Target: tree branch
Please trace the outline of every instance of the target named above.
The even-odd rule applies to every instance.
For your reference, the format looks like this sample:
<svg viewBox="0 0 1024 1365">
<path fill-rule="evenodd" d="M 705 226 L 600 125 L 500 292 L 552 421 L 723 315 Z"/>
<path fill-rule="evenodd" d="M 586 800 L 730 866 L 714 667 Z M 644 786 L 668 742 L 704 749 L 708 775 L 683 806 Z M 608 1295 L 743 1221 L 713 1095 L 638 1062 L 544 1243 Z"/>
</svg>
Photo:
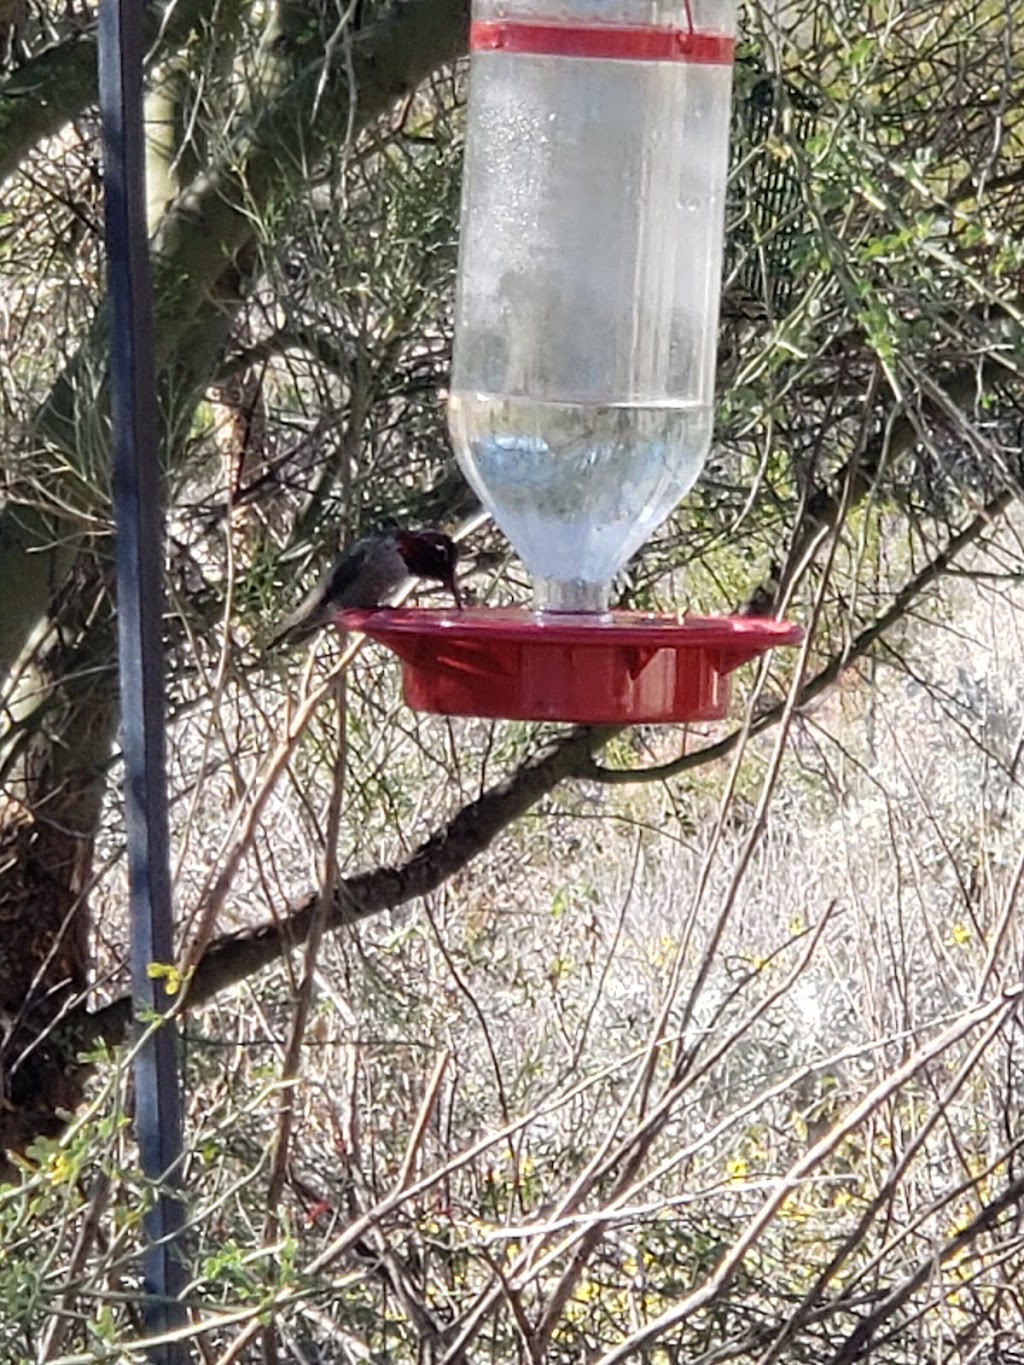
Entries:
<svg viewBox="0 0 1024 1365">
<path fill-rule="evenodd" d="M 592 755 L 619 731 L 616 727 L 579 727 L 554 740 L 511 774 L 465 807 L 399 866 L 380 868 L 345 879 L 336 885 L 327 929 L 336 930 L 434 891 L 477 857 L 506 829 L 564 780 L 577 777 L 587 770 Z M 304 942 L 310 930 L 319 896 L 308 895 L 279 920 L 217 940 L 200 959 L 188 989 L 188 1006 L 200 1006 Z M 131 998 L 123 997 L 93 1014 L 83 1010 L 65 1019 L 79 1043 L 97 1042 L 119 1043 L 125 1037 L 131 1016 Z"/>
<path fill-rule="evenodd" d="M 922 1259 L 915 1270 L 890 1292 L 873 1312 L 859 1323 L 828 1360 L 827 1365 L 850 1365 L 870 1352 L 879 1328 L 896 1314 L 917 1292 L 934 1278 L 937 1266 L 949 1263 L 983 1234 L 992 1231 L 1006 1210 L 1018 1208 L 1024 1195 L 1024 1177 L 1017 1177 L 1009 1182 L 1001 1193 L 983 1205 L 980 1211 L 967 1226 L 945 1242 L 939 1250 Z"/>
<path fill-rule="evenodd" d="M 274 200 L 301 193 L 305 173 L 322 155 L 364 129 L 435 70 L 466 50 L 469 0 L 413 0 L 352 39 L 352 63 L 324 55 L 293 73 L 282 58 L 277 64 L 278 85 L 216 163 L 194 181 L 165 215 L 153 247 L 154 298 L 160 399 L 172 457 L 175 431 L 187 431 L 196 401 L 224 347 L 259 261 L 255 243 L 261 215 Z M 106 343 L 105 312 L 100 307 L 95 325 L 53 386 L 35 421 L 37 438 L 61 452 L 67 488 L 46 488 L 49 517 L 12 500 L 0 513 L 0 558 L 8 548 L 19 565 L 34 563 L 32 579 L 24 581 L 16 614 L 1 618 L 0 662 L 16 659 L 32 627 L 50 606 L 49 582 L 63 578 L 81 540 L 82 528 L 63 515 L 62 500 L 74 508 L 90 495 L 102 503 L 108 479 L 108 430 L 97 417 L 103 406 Z M 297 64 L 305 47 L 290 59 Z"/>
<path fill-rule="evenodd" d="M 835 530 L 844 501 L 848 512 L 858 507 L 872 494 L 885 463 L 900 458 L 922 441 L 920 415 L 905 408 L 890 425 L 881 419 L 877 433 L 836 470 L 829 480 L 809 492 L 785 553 L 785 563 L 778 565 L 748 593 L 747 604 L 758 602 L 758 614 L 769 614 L 793 580 L 807 567 L 816 545 L 823 542 L 825 532 Z M 965 365 L 948 375 L 941 391 L 921 394 L 922 411 L 930 411 L 937 424 L 947 423 L 950 407 L 961 409 L 972 403 L 978 392 L 1000 377 L 1005 378 L 1014 373 L 1004 358 L 997 353 L 985 356 L 980 365 Z M 885 409 L 879 406 L 879 417 L 884 419 Z"/>
<path fill-rule="evenodd" d="M 983 534 L 1018 497 L 1016 490 L 1005 490 L 988 502 L 966 527 L 951 539 L 941 551 L 900 589 L 889 606 L 848 643 L 846 647 L 804 685 L 797 701 L 798 708 L 809 704 L 830 687 L 851 664 L 864 656 L 886 633 L 907 616 L 912 606 L 922 594 L 945 574 L 956 557 Z M 705 763 L 727 756 L 747 731 L 737 730 L 716 743 L 688 753 L 673 761 L 644 769 L 606 769 L 591 760 L 579 776 L 608 785 L 668 780 Z M 784 703 L 778 703 L 754 718 L 749 727 L 750 735 L 757 734 L 778 722 L 784 712 Z"/>
<path fill-rule="evenodd" d="M 86 32 L 77 34 L 42 50 L 0 81 L 0 184 L 16 171 L 23 158 L 42 141 L 58 133 L 65 124 L 96 102 L 97 45 L 94 25 Z M 168 0 L 167 4 L 146 7 L 144 19 L 148 67 L 181 44 L 212 11 L 208 0 Z"/>
</svg>

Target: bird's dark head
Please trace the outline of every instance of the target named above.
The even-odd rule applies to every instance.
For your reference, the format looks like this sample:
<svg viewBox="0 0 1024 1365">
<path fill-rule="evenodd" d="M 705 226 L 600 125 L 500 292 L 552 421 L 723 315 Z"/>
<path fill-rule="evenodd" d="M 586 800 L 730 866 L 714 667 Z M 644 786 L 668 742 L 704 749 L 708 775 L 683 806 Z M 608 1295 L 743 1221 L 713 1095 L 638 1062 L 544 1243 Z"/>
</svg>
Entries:
<svg viewBox="0 0 1024 1365">
<path fill-rule="evenodd" d="M 441 582 L 453 595 L 457 606 L 462 607 L 462 602 L 455 576 L 459 553 L 457 544 L 445 533 L 433 530 L 400 531 L 397 536 L 397 546 L 410 574 L 417 577 Z"/>
</svg>

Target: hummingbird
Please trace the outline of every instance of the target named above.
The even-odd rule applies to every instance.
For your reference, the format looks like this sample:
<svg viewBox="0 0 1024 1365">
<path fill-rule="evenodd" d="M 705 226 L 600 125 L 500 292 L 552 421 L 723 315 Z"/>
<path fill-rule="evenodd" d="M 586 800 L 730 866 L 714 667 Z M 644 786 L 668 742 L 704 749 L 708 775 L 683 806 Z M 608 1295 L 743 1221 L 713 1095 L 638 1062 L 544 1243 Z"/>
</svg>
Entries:
<svg viewBox="0 0 1024 1365">
<path fill-rule="evenodd" d="M 359 540 L 340 556 L 298 607 L 284 622 L 270 643 L 270 647 L 285 643 L 291 645 L 302 643 L 331 621 L 339 610 L 349 608 L 373 609 L 385 604 L 410 578 L 438 581 L 451 592 L 458 608 L 462 608 L 462 599 L 455 577 L 459 546 L 446 534 L 433 529 L 401 530 L 370 535 Z"/>
</svg>

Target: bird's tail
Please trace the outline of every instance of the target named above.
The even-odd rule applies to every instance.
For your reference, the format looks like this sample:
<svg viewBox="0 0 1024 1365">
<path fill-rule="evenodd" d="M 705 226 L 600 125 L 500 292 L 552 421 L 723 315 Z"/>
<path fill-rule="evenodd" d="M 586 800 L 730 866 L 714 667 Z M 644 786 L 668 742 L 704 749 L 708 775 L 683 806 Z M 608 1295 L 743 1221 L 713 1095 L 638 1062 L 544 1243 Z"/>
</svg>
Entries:
<svg viewBox="0 0 1024 1365">
<path fill-rule="evenodd" d="M 322 592 L 315 589 L 284 621 L 280 628 L 268 643 L 268 649 L 274 649 L 282 646 L 293 647 L 305 643 L 333 618 L 334 610 L 325 603 Z"/>
</svg>

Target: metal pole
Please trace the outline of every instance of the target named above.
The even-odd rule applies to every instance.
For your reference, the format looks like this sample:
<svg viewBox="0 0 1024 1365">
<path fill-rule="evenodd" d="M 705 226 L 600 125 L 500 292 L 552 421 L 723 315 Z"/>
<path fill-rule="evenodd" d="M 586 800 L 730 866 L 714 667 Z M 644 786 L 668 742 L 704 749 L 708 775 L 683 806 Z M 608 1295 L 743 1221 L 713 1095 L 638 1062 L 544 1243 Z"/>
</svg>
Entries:
<svg viewBox="0 0 1024 1365">
<path fill-rule="evenodd" d="M 169 1008 L 163 980 L 149 976 L 149 964 L 173 961 L 173 935 L 166 786 L 162 566 L 163 536 L 158 449 L 152 304 L 146 229 L 142 102 L 143 0 L 99 0 L 99 87 L 104 147 L 105 228 L 108 265 L 110 364 L 119 649 L 130 906 L 132 988 L 138 1025 Z M 144 1319 L 147 1336 L 164 1333 L 185 1323 L 185 1310 L 177 1300 L 184 1282 L 179 1235 L 184 1219 L 178 1187 L 182 1141 L 182 1114 L 176 1026 L 170 1019 L 151 1031 L 138 1049 L 135 1062 L 135 1126 L 143 1175 L 158 1185 L 144 1223 Z M 184 1360 L 181 1343 L 151 1347 L 151 1359 L 166 1365 Z"/>
</svg>

